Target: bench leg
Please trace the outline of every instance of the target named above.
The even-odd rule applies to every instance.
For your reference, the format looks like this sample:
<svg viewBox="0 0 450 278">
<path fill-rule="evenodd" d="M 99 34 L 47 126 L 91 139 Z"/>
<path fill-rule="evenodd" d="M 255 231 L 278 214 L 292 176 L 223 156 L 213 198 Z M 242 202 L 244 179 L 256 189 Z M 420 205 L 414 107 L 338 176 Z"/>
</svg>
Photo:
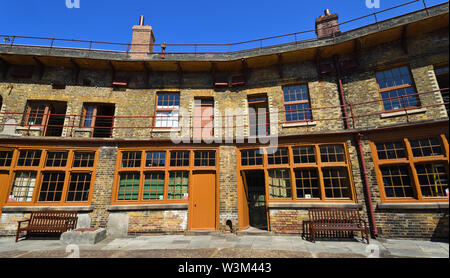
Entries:
<svg viewBox="0 0 450 278">
<path fill-rule="evenodd" d="M 16 233 L 16 238 L 15 242 L 18 242 L 18 239 L 20 234 L 20 230 L 18 229 Z"/>
<path fill-rule="evenodd" d="M 370 244 L 370 240 L 369 237 L 370 237 L 368 232 L 366 231 L 361 231 L 361 235 L 364 241 L 365 238 L 367 242 L 367 244 Z"/>
</svg>

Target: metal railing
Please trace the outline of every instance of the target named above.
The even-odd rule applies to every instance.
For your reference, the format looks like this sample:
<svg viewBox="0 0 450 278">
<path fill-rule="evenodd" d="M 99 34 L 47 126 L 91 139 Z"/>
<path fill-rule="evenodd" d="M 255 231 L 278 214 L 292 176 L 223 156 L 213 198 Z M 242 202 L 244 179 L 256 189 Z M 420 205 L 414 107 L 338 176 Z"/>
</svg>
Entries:
<svg viewBox="0 0 450 278">
<path fill-rule="evenodd" d="M 83 115 L 73 114 L 31 113 L 32 116 L 38 116 L 48 120 L 52 117 L 64 118 L 64 124 L 59 125 L 40 123 L 34 126 L 23 122 L 30 116 L 22 112 L 1 112 L 0 117 L 0 135 L 13 135 L 8 132 L 25 136 L 54 136 L 58 133 L 65 137 L 132 138 L 152 138 L 158 132 L 171 130 L 172 126 L 176 126 L 175 133 L 187 127 L 192 139 L 197 128 L 206 128 L 195 124 L 199 122 L 199 118 L 205 119 L 205 115 L 194 116 L 194 115 L 169 116 L 161 115 L 139 115 L 89 116 L 90 120 L 97 123 L 109 123 L 104 125 L 96 124 L 92 126 L 84 126 Z M 376 128 L 388 123 L 383 121 L 383 115 L 388 117 L 398 113 L 397 124 L 415 122 L 414 114 L 424 112 L 435 112 L 439 114 L 441 112 L 432 109 L 442 107 L 447 111 L 448 119 L 448 102 L 436 103 L 433 94 L 438 93 L 448 93 L 448 88 L 439 90 L 423 92 L 392 98 L 381 99 L 355 103 L 348 103 L 344 105 L 324 106 L 293 110 L 283 110 L 275 112 L 259 112 L 255 114 L 266 119 L 278 118 L 278 130 L 282 132 L 284 124 L 302 124 L 307 127 L 311 126 L 320 132 L 342 124 L 342 127 L 337 129 L 344 131 L 344 121 L 349 121 L 349 130 Z M 254 130 L 261 128 L 272 129 L 274 123 L 259 120 L 249 124 L 250 113 L 235 115 L 208 115 L 214 133 L 229 134 L 230 130 L 236 138 L 238 129 L 243 130 Z M 286 121 L 285 115 L 298 112 L 298 115 L 312 115 L 300 121 Z M 384 111 L 383 106 L 389 102 L 396 102 L 402 105 L 396 110 Z M 347 116 L 331 117 L 325 115 L 341 114 L 344 109 L 348 111 Z M 417 99 L 415 107 L 410 104 L 411 97 Z M 230 122 L 230 116 L 233 124 L 229 126 L 223 123 Z M 13 131 L 4 132 L 8 127 L 12 127 Z M 168 127 L 160 127 L 160 123 L 166 123 Z M 235 118 L 240 118 L 245 120 L 238 123 Z M 432 120 L 434 116 L 428 116 L 427 119 Z M 187 120 L 189 124 L 185 126 Z"/>
<path fill-rule="evenodd" d="M 275 36 L 233 43 L 173 43 L 151 44 L 139 44 L 107 42 L 88 40 L 67 39 L 55 38 L 26 36 L 8 35 L 0 35 L 0 45 L 10 46 L 11 50 L 14 46 L 43 47 L 49 49 L 49 54 L 53 48 L 63 48 L 85 50 L 90 52 L 95 51 L 107 51 L 121 53 L 142 53 L 146 55 L 147 51 L 135 51 L 132 47 L 149 47 L 154 49 L 154 53 L 158 54 L 171 53 L 183 53 L 204 54 L 211 53 L 230 54 L 241 51 L 259 49 L 284 44 L 300 44 L 315 39 L 316 28 L 303 31 Z M 430 5 L 441 1 L 431 0 L 413 0 L 396 6 L 372 13 L 337 24 L 342 32 L 347 25 L 350 29 L 345 31 L 354 30 L 372 24 L 380 25 L 380 16 L 386 14 L 391 11 L 396 11 L 406 7 L 409 9 L 417 8 L 413 11 L 424 10 L 428 13 Z M 326 27 L 333 28 L 337 25 Z"/>
</svg>

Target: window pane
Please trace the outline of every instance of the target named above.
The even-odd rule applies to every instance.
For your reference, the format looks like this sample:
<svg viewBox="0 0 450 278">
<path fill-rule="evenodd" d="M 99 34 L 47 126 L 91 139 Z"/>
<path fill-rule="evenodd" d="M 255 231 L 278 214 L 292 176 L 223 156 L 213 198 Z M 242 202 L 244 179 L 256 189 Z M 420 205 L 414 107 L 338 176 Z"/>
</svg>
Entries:
<svg viewBox="0 0 450 278">
<path fill-rule="evenodd" d="M 145 176 L 144 185 L 143 200 L 163 200 L 164 198 L 164 189 L 165 173 L 163 172 L 153 172 L 149 173 L 146 173 Z"/>
<path fill-rule="evenodd" d="M 326 198 L 351 198 L 349 182 L 347 172 L 345 168 L 331 168 L 327 169 L 322 169 L 325 193 Z"/>
<path fill-rule="evenodd" d="M 190 160 L 189 155 L 190 157 L 190 151 L 178 152 L 172 151 L 174 152 L 171 152 L 170 162 L 170 166 L 179 167 L 188 167 L 189 165 Z"/>
<path fill-rule="evenodd" d="M 378 157 L 380 160 L 391 159 L 395 159 L 406 158 L 406 152 L 404 144 L 402 141 L 395 141 L 397 142 L 377 143 L 376 144 L 377 151 L 378 153 Z"/>
<path fill-rule="evenodd" d="M 22 202 L 28 202 L 32 201 L 33 194 L 36 182 L 36 172 L 26 171 L 17 171 L 15 175 L 14 181 L 11 193 L 12 200 Z"/>
<path fill-rule="evenodd" d="M 93 126 L 93 122 L 94 118 L 93 118 L 96 107 L 97 106 L 87 106 L 86 108 L 86 112 L 83 126 L 86 127 L 91 127 Z"/>
<path fill-rule="evenodd" d="M 84 152 L 75 152 L 74 155 L 73 167 L 93 167 L 94 165 L 95 152 L 86 153 Z"/>
<path fill-rule="evenodd" d="M 189 180 L 189 172 L 185 171 L 181 171 L 179 172 L 170 172 L 169 174 L 168 195 L 168 199 L 171 200 L 180 200 L 187 199 Z"/>
<path fill-rule="evenodd" d="M 284 102 L 304 101 L 304 100 L 308 101 L 309 99 L 308 86 L 306 85 L 297 85 L 293 86 L 289 86 L 283 87 Z"/>
<path fill-rule="evenodd" d="M 414 197 L 408 166 L 399 165 L 389 166 L 379 167 L 382 174 L 383 181 L 386 197 L 398 198 L 405 197 Z"/>
<path fill-rule="evenodd" d="M 34 151 L 35 150 L 23 150 L 25 151 L 20 151 L 19 157 L 17 165 L 20 166 L 39 166 L 41 155 L 42 151 L 38 150 Z"/>
<path fill-rule="evenodd" d="M 47 105 L 45 104 L 31 104 L 28 116 L 27 125 L 42 125 L 43 123 L 43 119 L 45 115 L 45 111 L 47 107 Z"/>
<path fill-rule="evenodd" d="M 283 91 L 285 107 L 285 111 L 286 121 L 289 122 L 312 120 L 312 116 L 311 109 L 309 102 L 309 94 L 307 85 L 297 85 L 293 86 L 289 86 L 283 87 Z M 301 101 L 303 103 L 297 103 Z"/>
<path fill-rule="evenodd" d="M 345 162 L 344 149 L 345 148 L 341 145 L 323 145 L 325 146 L 320 146 L 321 158 L 322 162 Z"/>
<path fill-rule="evenodd" d="M 93 173 L 72 173 L 70 176 L 69 186 L 67 196 L 67 202 L 84 202 L 88 201 L 90 189 L 92 174 Z"/>
<path fill-rule="evenodd" d="M 39 202 L 56 202 L 61 200 L 62 193 L 64 185 L 65 173 L 63 172 L 55 172 L 53 173 L 43 173 L 42 180 L 39 197 Z"/>
<path fill-rule="evenodd" d="M 318 174 L 316 169 L 306 169 L 302 170 L 295 170 L 295 178 L 297 194 L 297 199 L 303 199 L 320 198 L 320 194 Z"/>
<path fill-rule="evenodd" d="M 241 162 L 242 166 L 250 166 L 263 165 L 263 157 L 262 153 L 260 149 L 255 149 L 257 150 L 242 150 L 241 153 Z"/>
<path fill-rule="evenodd" d="M 294 163 L 298 164 L 299 163 L 316 163 L 316 159 L 315 148 L 314 146 L 306 146 L 304 147 L 294 147 L 292 148 L 293 152 Z"/>
<path fill-rule="evenodd" d="M 175 109 L 179 107 L 180 101 L 180 97 L 179 93 L 158 93 L 157 98 L 158 96 L 158 101 L 157 108 L 166 109 Z"/>
<path fill-rule="evenodd" d="M 68 152 L 48 152 L 47 155 L 46 167 L 65 167 L 67 162 Z"/>
<path fill-rule="evenodd" d="M 175 110 L 171 111 L 157 111 L 156 116 L 155 127 L 178 127 L 179 125 L 179 112 L 178 110 Z"/>
<path fill-rule="evenodd" d="M 13 155 L 13 151 L 0 151 L 0 167 L 7 167 L 11 166 L 12 157 Z"/>
<path fill-rule="evenodd" d="M 211 166 L 215 166 L 215 151 L 196 151 L 194 154 L 194 160 L 195 158 L 194 165 L 197 166 L 204 166 L 202 167 Z"/>
<path fill-rule="evenodd" d="M 448 178 L 448 174 L 445 167 L 444 163 L 435 163 L 431 164 L 421 164 L 415 165 L 419 181 L 421 188 L 422 195 L 426 197 L 446 197 L 446 189 L 448 189 L 449 183 Z"/>
<path fill-rule="evenodd" d="M 141 162 L 142 152 L 122 152 L 122 167 L 125 168 L 141 167 Z"/>
<path fill-rule="evenodd" d="M 414 157 L 419 157 L 436 156 L 443 155 L 441 144 L 439 137 L 428 137 L 430 138 L 412 139 L 411 138 L 410 143 Z"/>
<path fill-rule="evenodd" d="M 276 151 L 272 149 L 267 149 L 268 163 L 268 164 L 272 165 L 289 164 L 289 153 L 288 148 L 278 148 L 280 149 L 276 149 Z"/>
<path fill-rule="evenodd" d="M 309 103 L 304 103 L 302 104 L 287 105 L 285 106 L 286 112 L 286 120 L 287 122 L 302 121 L 312 120 L 312 113 L 311 108 Z"/>
<path fill-rule="evenodd" d="M 130 173 L 121 173 L 120 176 L 119 187 L 118 196 L 118 200 L 138 200 L 139 191 L 140 177 L 140 173 L 132 172 Z"/>
<path fill-rule="evenodd" d="M 164 167 L 165 165 L 166 156 L 166 152 L 147 152 L 146 155 L 146 167 Z"/>
<path fill-rule="evenodd" d="M 290 198 L 292 197 L 290 180 L 290 171 L 286 169 L 279 169 L 275 170 L 269 170 L 269 181 L 270 197 L 273 198 Z"/>
</svg>

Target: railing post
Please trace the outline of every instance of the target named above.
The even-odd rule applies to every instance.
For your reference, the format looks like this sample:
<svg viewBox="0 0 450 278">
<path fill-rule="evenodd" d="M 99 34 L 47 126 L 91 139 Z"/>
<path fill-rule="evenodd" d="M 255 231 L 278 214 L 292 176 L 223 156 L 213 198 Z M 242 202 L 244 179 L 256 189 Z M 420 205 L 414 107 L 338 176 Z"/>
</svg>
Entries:
<svg viewBox="0 0 450 278">
<path fill-rule="evenodd" d="M 355 119 L 353 109 L 353 105 L 351 104 L 349 104 L 349 106 L 351 114 L 353 129 L 357 128 L 356 127 Z"/>
<path fill-rule="evenodd" d="M 53 47 L 55 38 L 53 38 L 52 37 L 51 42 L 50 48 L 48 54 L 50 54 Z"/>
<path fill-rule="evenodd" d="M 377 17 L 377 13 L 373 13 L 375 19 L 376 25 L 377 23 L 377 28 L 380 29 L 380 28 Z"/>
<path fill-rule="evenodd" d="M 408 124 L 410 122 L 409 115 L 407 110 L 406 103 L 404 98 L 406 97 L 402 95 L 402 97 L 401 95 L 404 110 L 406 115 L 407 120 Z"/>
<path fill-rule="evenodd" d="M 426 11 L 427 16 L 429 16 L 429 12 L 428 8 L 426 4 L 426 0 L 423 0 L 423 4 Z"/>
</svg>

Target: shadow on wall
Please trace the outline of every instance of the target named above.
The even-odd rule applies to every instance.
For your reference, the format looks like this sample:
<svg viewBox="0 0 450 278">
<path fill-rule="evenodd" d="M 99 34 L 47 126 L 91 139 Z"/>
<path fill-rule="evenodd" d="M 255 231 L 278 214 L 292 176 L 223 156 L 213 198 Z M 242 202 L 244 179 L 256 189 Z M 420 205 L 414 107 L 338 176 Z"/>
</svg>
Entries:
<svg viewBox="0 0 450 278">
<path fill-rule="evenodd" d="M 431 240 L 432 241 L 449 242 L 449 213 L 447 212 L 440 218 L 435 230 L 434 231 Z"/>
</svg>

